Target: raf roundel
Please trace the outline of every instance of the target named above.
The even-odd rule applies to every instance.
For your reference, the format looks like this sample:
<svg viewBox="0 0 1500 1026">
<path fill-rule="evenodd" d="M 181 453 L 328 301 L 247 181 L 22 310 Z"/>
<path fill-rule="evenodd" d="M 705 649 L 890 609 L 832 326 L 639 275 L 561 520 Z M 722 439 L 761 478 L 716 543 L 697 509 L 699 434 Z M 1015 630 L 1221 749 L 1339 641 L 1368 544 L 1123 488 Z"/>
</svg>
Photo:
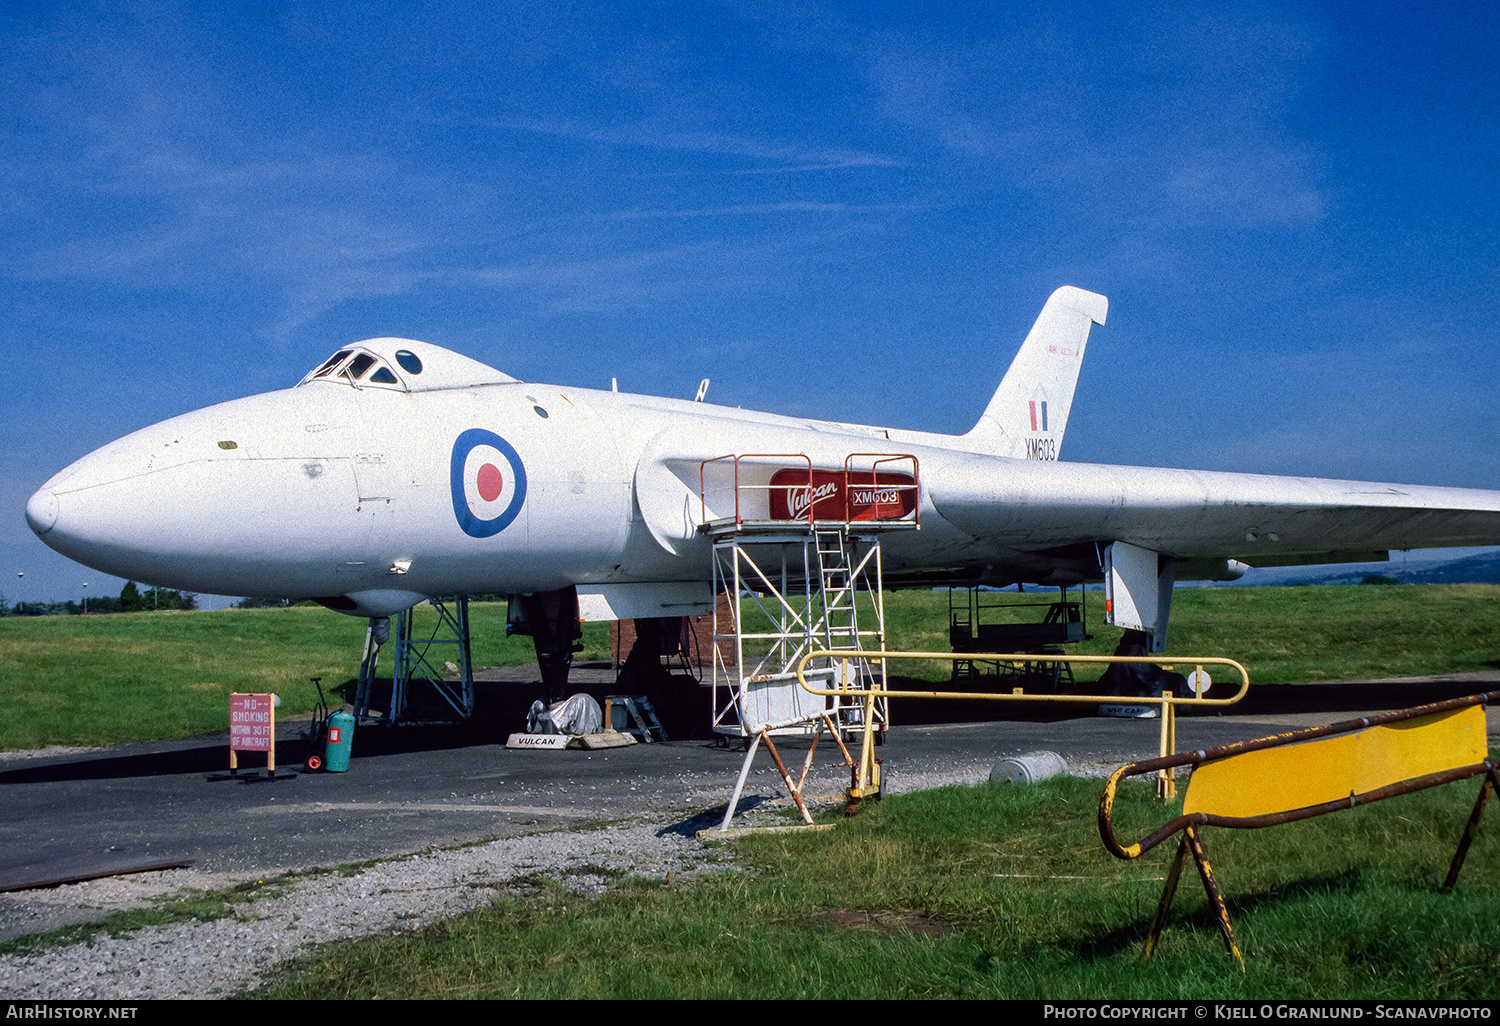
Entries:
<svg viewBox="0 0 1500 1026">
<path fill-rule="evenodd" d="M 464 431 L 454 443 L 451 460 L 451 487 L 453 507 L 458 524 L 466 534 L 478 538 L 494 536 L 511 524 L 522 509 L 526 490 L 525 469 L 516 450 L 502 438 L 492 432 L 477 428 Z"/>
</svg>

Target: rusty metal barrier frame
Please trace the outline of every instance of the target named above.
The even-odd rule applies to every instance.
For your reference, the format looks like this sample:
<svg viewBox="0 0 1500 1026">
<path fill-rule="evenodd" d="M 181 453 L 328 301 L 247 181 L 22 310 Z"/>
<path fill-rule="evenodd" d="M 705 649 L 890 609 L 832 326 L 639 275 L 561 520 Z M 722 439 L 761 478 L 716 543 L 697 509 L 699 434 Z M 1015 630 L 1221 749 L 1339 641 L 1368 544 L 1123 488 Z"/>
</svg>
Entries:
<svg viewBox="0 0 1500 1026">
<path fill-rule="evenodd" d="M 901 651 L 844 651 L 816 650 L 805 655 L 795 669 L 799 685 L 810 694 L 847 699 L 854 695 L 863 696 L 865 725 L 860 764 L 848 794 L 851 805 L 881 791 L 880 767 L 873 755 L 874 706 L 878 699 L 895 698 L 958 699 L 1156 706 L 1160 709 L 1161 730 L 1159 757 L 1170 756 L 1175 746 L 1175 709 L 1179 706 L 1226 706 L 1239 702 L 1249 690 L 1249 672 L 1237 661 L 1223 657 L 1182 657 L 1055 654 L 911 652 Z M 1227 698 L 1179 697 L 1168 693 L 1160 696 L 1120 696 L 1039 694 L 1017 687 L 1008 693 L 929 690 L 895 690 L 883 687 L 860 689 L 843 686 L 853 678 L 851 663 L 855 658 L 880 663 L 888 660 L 977 661 L 1010 663 L 1019 667 L 1038 662 L 1081 664 L 1153 664 L 1165 669 L 1190 665 L 1200 673 L 1208 666 L 1224 666 L 1236 670 L 1241 680 L 1239 690 Z M 809 683 L 805 674 L 812 660 L 826 659 L 840 668 L 834 688 L 818 688 Z M 1158 795 L 1165 800 L 1175 796 L 1174 763 L 1163 763 L 1158 770 Z"/>
<path fill-rule="evenodd" d="M 1233 757 L 1423 718 L 1433 718 L 1473 707 L 1500 704 L 1500 690 L 1185 753 L 1172 754 L 1119 767 L 1108 779 L 1098 809 L 1098 827 L 1105 849 L 1121 860 L 1136 859 L 1180 831 L 1183 835 L 1145 944 L 1143 959 L 1149 959 L 1157 945 L 1188 853 L 1193 855 L 1226 947 L 1245 970 L 1244 960 L 1198 831 L 1204 826 L 1253 829 L 1294 822 L 1482 775 L 1485 779 L 1442 886 L 1445 891 L 1454 887 L 1489 797 L 1500 788 L 1500 767 L 1490 758 L 1405 779 L 1326 802 L 1259 815 L 1229 816 L 1200 811 L 1179 815 L 1130 845 L 1122 845 L 1114 834 L 1112 816 L 1117 787 L 1122 779 L 1228 759 Z"/>
</svg>

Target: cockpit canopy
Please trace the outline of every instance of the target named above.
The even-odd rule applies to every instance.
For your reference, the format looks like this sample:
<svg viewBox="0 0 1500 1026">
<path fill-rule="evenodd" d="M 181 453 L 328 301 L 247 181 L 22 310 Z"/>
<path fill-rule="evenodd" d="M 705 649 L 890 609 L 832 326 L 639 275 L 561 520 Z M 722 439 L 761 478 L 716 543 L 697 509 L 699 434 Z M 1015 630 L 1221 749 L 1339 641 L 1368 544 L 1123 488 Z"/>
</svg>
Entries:
<svg viewBox="0 0 1500 1026">
<path fill-rule="evenodd" d="M 359 388 L 371 387 L 408 391 L 419 391 L 485 384 L 514 383 L 518 380 L 482 363 L 435 345 L 400 338 L 376 338 L 343 347 L 303 378 L 298 387 L 315 382 L 339 383 Z"/>
</svg>

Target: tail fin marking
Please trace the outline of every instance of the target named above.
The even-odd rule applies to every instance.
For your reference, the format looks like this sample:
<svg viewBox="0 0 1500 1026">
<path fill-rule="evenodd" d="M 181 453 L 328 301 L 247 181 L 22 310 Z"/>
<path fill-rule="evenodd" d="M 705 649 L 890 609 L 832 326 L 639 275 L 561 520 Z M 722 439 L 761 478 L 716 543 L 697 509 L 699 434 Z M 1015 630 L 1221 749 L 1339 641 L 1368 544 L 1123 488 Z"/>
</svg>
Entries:
<svg viewBox="0 0 1500 1026">
<path fill-rule="evenodd" d="M 1106 297 L 1067 285 L 1055 291 L 1047 301 L 990 402 L 975 427 L 962 437 L 967 447 L 974 451 L 1019 458 L 1057 460 L 1086 344 L 1092 324 L 1104 325 L 1108 306 Z"/>
</svg>

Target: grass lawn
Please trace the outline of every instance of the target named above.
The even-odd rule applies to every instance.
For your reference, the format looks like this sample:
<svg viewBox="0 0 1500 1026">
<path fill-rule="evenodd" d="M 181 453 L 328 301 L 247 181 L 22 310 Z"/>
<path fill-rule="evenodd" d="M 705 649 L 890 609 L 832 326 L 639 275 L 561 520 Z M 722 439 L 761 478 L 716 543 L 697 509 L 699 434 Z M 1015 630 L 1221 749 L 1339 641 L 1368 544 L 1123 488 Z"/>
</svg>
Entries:
<svg viewBox="0 0 1500 1026">
<path fill-rule="evenodd" d="M 751 868 L 689 884 L 623 880 L 601 899 L 583 899 L 555 880 L 529 896 L 502 896 L 485 909 L 409 934 L 331 945 L 286 972 L 256 996 L 283 998 L 766 999 L 1199 999 L 1394 998 L 1467 1000 L 1500 998 L 1500 833 L 1491 823 L 1471 850 L 1454 892 L 1439 891 L 1432 867 L 1446 867 L 1479 787 L 1473 780 L 1317 819 L 1259 831 L 1206 830 L 1204 838 L 1247 961 L 1245 973 L 1225 951 L 1192 868 L 1186 870 L 1158 951 L 1148 964 L 1139 957 L 1176 841 L 1132 862 L 1119 862 L 1103 851 L 1094 822 L 1101 781 L 1060 778 L 1027 787 L 951 787 L 886 799 L 830 831 L 752 836 L 734 842 Z M 1134 821 L 1138 836 L 1173 815 L 1142 785 L 1122 789 L 1116 822 Z"/>
<path fill-rule="evenodd" d="M 325 690 L 357 677 L 367 621 L 313 606 L 268 609 L 114 614 L 93 616 L 15 617 L 0 619 L 0 687 L 5 715 L 0 718 L 0 750 L 30 749 L 53 745 L 97 745 L 185 736 L 228 728 L 228 695 L 232 692 L 274 692 L 282 697 L 281 717 L 311 711 L 318 693 L 309 678 L 320 676 Z M 535 659 L 529 637 L 505 637 L 505 603 L 475 603 L 470 606 L 472 653 L 475 666 L 515 665 Z M 608 658 L 608 625 L 588 625 L 582 658 Z M 418 607 L 414 636 L 429 636 L 437 617 L 429 606 Z M 383 671 L 389 674 L 390 652 L 382 658 Z"/>
<path fill-rule="evenodd" d="M 11 617 L 0 619 L 0 689 L 6 714 L 0 718 L 0 751 L 56 745 L 94 745 L 182 736 L 227 728 L 229 692 L 273 692 L 283 697 L 282 717 L 310 710 L 317 695 L 309 679 L 320 675 L 326 688 L 356 677 L 366 622 L 310 605 L 279 609 L 136 613 L 81 617 Z M 1179 590 L 1174 597 L 1169 655 L 1229 656 L 1248 666 L 1253 684 L 1282 684 L 1493 669 L 1500 658 L 1500 585 L 1421 585 Z M 910 591 L 886 595 L 887 645 L 896 650 L 946 650 L 949 600 L 946 591 Z M 475 666 L 516 665 L 535 658 L 529 638 L 505 636 L 504 603 L 471 604 L 472 649 Z M 1120 630 L 1102 624 L 1101 595 L 1089 594 L 1090 641 L 1074 647 L 1079 652 L 1108 654 L 1118 641 Z M 607 624 L 588 624 L 581 662 L 609 658 Z M 931 680 L 947 679 L 947 664 L 893 665 L 893 672 Z M 993 596 L 1002 601 L 1047 602 L 1056 592 Z M 418 606 L 416 634 L 429 633 L 436 614 Z M 1014 614 L 1037 618 L 1035 607 Z"/>
</svg>

